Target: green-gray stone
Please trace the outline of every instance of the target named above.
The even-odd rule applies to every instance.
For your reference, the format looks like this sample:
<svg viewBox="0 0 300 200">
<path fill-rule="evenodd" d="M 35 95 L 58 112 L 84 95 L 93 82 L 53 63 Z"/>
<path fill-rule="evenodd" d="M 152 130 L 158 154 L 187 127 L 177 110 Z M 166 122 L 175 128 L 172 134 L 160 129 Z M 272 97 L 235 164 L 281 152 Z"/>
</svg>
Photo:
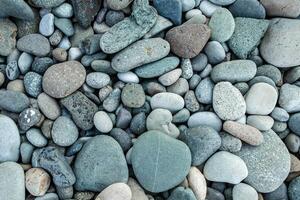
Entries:
<svg viewBox="0 0 300 200">
<path fill-rule="evenodd" d="M 124 105 L 131 108 L 138 108 L 143 106 L 145 102 L 146 97 L 142 86 L 139 84 L 133 83 L 130 83 L 126 84 L 122 91 L 121 95 L 121 99 Z"/>
<path fill-rule="evenodd" d="M 20 19 L 29 20 L 33 20 L 34 18 L 34 14 L 30 6 L 23 0 L 1 0 L 0 3 L 0 18 L 5 18 L 10 16 L 15 17 Z"/>
<path fill-rule="evenodd" d="M 146 38 L 150 38 L 165 30 L 166 29 L 170 28 L 173 25 L 172 22 L 165 18 L 161 16 L 158 16 L 157 20 L 155 24 L 151 29 L 151 30 L 144 35 L 145 40 Z"/>
<path fill-rule="evenodd" d="M 225 41 L 229 40 L 234 32 L 235 26 L 235 22 L 233 17 L 231 13 L 225 8 L 220 8 L 214 12 L 208 24 L 212 31 L 211 39 L 214 40 L 221 42 L 225 42 Z"/>
<path fill-rule="evenodd" d="M 76 176 L 77 180 L 75 184 L 76 190 L 83 191 L 89 190 L 87 191 L 101 192 L 105 188 L 110 185 L 114 183 L 120 182 L 127 183 L 128 179 L 128 169 L 125 157 L 123 153 L 122 149 L 116 140 L 109 136 L 104 135 L 100 135 L 92 138 L 86 142 L 78 154 L 75 161 L 74 166 L 74 172 Z"/>
<path fill-rule="evenodd" d="M 261 39 L 264 35 L 267 30 L 269 25 L 269 21 L 267 20 L 261 20 L 249 18 L 243 18 L 237 17 L 239 18 L 235 18 L 235 29 L 233 34 L 229 41 L 229 47 L 237 57 L 244 59 L 247 58 L 250 53 L 259 45 Z"/>
<path fill-rule="evenodd" d="M 33 2 L 35 6 L 45 8 L 50 8 L 58 6 L 64 2 L 66 0 L 32 0 L 32 4 Z"/>
<path fill-rule="evenodd" d="M 16 45 L 17 26 L 11 21 L 8 19 L 0 19 L 0 56 L 7 56 L 12 52 Z"/>
<path fill-rule="evenodd" d="M 186 144 L 165 134 L 158 131 L 148 131 L 140 136 L 134 144 L 131 155 L 131 160 L 134 172 L 140 184 L 148 191 L 156 193 L 169 190 L 182 182 L 185 178 L 189 171 L 191 163 L 191 154 L 189 149 Z"/>
<path fill-rule="evenodd" d="M 176 57 L 167 57 L 160 60 L 147 64 L 144 65 L 135 69 L 135 74 L 140 77 L 143 78 L 152 78 L 157 77 L 166 73 L 176 68 L 179 64 L 180 60 Z"/>
<path fill-rule="evenodd" d="M 133 6 L 133 10 L 131 16 L 127 18 L 116 24 L 106 32 L 103 36 L 100 41 L 100 46 L 103 52 L 111 54 L 115 53 L 123 49 L 144 36 L 155 24 L 158 16 L 156 10 L 151 6 L 149 6 L 148 0 L 135 0 Z"/>
<path fill-rule="evenodd" d="M 192 190 L 188 188 L 180 187 L 178 187 L 174 190 L 173 190 L 171 194 L 167 200 L 197 200 Z"/>
<path fill-rule="evenodd" d="M 74 30 L 73 25 L 71 20 L 66 18 L 55 18 L 55 19 L 54 23 L 57 28 L 63 32 L 66 36 L 70 36 L 74 35 Z"/>
</svg>

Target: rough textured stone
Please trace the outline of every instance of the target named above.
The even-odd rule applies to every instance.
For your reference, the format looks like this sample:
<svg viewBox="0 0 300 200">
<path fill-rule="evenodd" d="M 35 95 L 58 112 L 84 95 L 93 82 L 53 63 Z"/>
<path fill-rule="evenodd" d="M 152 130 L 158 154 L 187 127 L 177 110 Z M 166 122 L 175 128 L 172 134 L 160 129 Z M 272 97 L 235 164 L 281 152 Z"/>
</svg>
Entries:
<svg viewBox="0 0 300 200">
<path fill-rule="evenodd" d="M 291 200 L 299 200 L 300 198 L 299 194 L 300 190 L 300 177 L 297 177 L 293 179 L 290 183 L 288 189 L 288 195 L 290 199 Z"/>
<path fill-rule="evenodd" d="M 16 45 L 17 26 L 11 21 L 8 19 L 0 19 L 0 55 L 3 56 L 7 56 L 12 52 Z"/>
<path fill-rule="evenodd" d="M 143 89 L 141 85 L 140 84 L 130 83 L 128 84 L 126 84 L 122 91 L 121 95 L 121 99 L 125 106 L 127 106 L 131 108 L 138 108 L 143 106 L 145 102 L 145 94 Z"/>
</svg>

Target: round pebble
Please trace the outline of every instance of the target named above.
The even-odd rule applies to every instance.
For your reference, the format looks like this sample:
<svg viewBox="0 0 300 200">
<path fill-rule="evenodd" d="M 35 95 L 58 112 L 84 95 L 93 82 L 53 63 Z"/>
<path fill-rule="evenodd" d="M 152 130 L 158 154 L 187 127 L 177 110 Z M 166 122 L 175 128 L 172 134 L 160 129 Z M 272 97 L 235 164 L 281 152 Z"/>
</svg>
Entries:
<svg viewBox="0 0 300 200">
<path fill-rule="evenodd" d="M 95 126 L 100 132 L 107 133 L 111 131 L 113 127 L 113 124 L 110 118 L 107 113 L 102 111 L 97 111 L 99 112 L 95 113 L 93 121 L 94 121 Z"/>
<path fill-rule="evenodd" d="M 72 120 L 67 117 L 61 116 L 55 120 L 53 124 L 51 133 L 52 137 L 54 143 L 60 146 L 69 146 L 73 144 L 77 139 L 79 134 L 76 126 Z"/>
<path fill-rule="evenodd" d="M 47 191 L 50 185 L 51 179 L 47 172 L 44 170 L 40 168 L 32 168 L 25 172 L 25 182 L 26 188 L 32 196 L 44 196 Z"/>
<path fill-rule="evenodd" d="M 131 200 L 132 196 L 131 190 L 129 186 L 127 184 L 123 183 L 114 183 L 106 188 L 97 196 L 95 200 L 108 200 L 112 199 L 117 200 Z"/>
<path fill-rule="evenodd" d="M 125 105 L 132 108 L 138 108 L 143 106 L 145 102 L 145 94 L 141 85 L 139 84 L 133 83 L 129 83 L 127 84 L 126 84 L 122 91 L 121 95 L 121 99 L 124 104 Z"/>
</svg>

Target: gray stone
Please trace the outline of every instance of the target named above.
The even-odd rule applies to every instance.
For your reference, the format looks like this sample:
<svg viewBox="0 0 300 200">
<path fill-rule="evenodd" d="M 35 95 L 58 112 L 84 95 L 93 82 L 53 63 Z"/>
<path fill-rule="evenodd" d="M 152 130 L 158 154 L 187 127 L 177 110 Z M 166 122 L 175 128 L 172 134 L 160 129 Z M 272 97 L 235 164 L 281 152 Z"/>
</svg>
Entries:
<svg viewBox="0 0 300 200">
<path fill-rule="evenodd" d="M 268 77 L 272 79 L 276 85 L 281 85 L 283 81 L 282 78 L 282 76 L 280 70 L 276 67 L 272 65 L 263 65 L 259 67 L 258 66 L 256 76 L 264 76 Z M 286 72 L 285 75 L 287 75 Z"/>
<path fill-rule="evenodd" d="M 23 163 L 27 164 L 31 162 L 31 157 L 35 147 L 28 142 L 23 142 L 20 147 L 20 152 L 22 163 Z"/>
<path fill-rule="evenodd" d="M 289 134 L 285 137 L 284 142 L 286 146 L 290 152 L 297 153 L 299 151 L 300 145 L 300 137 L 297 136 L 297 135 L 290 133 L 292 134 Z"/>
<path fill-rule="evenodd" d="M 163 92 L 161 93 L 156 94 L 151 98 L 150 102 L 151 106 L 152 109 L 161 108 L 166 109 L 172 112 L 178 111 L 184 107 L 184 99 L 180 96 L 176 94 L 167 92 Z"/>
<path fill-rule="evenodd" d="M 63 32 L 66 36 L 70 36 L 74 35 L 74 28 L 71 20 L 66 18 L 55 18 L 55 19 L 54 23 L 57 28 Z"/>
<path fill-rule="evenodd" d="M 58 6 L 64 2 L 66 0 L 32 0 L 32 3 L 35 5 L 39 7 L 46 8 L 50 8 Z"/>
<path fill-rule="evenodd" d="M 258 194 L 256 190 L 252 187 L 247 184 L 243 183 L 239 183 L 233 187 L 232 194 L 233 200 L 258 200 Z"/>
<path fill-rule="evenodd" d="M 26 137 L 29 142 L 36 147 L 42 147 L 46 146 L 48 142 L 46 138 L 43 135 L 40 129 L 34 128 L 29 129 L 26 133 Z"/>
<path fill-rule="evenodd" d="M 71 4 L 67 3 L 64 3 L 59 6 L 53 9 L 52 11 L 55 16 L 63 18 L 69 18 L 73 16 L 73 8 Z"/>
<path fill-rule="evenodd" d="M 46 193 L 46 194 L 40 197 L 36 197 L 35 200 L 59 200 L 59 198 L 57 194 L 55 193 Z"/>
<path fill-rule="evenodd" d="M 34 55 L 39 57 L 46 56 L 50 51 L 50 44 L 47 38 L 39 34 L 30 34 L 25 36 L 24 36 L 17 41 L 17 48 L 21 51 L 23 51 Z"/>
<path fill-rule="evenodd" d="M 133 117 L 130 124 L 130 129 L 134 134 L 138 134 L 138 135 L 144 132 L 145 132 L 146 128 L 146 116 L 144 112 L 140 112 L 142 113 L 139 113 L 134 116 Z"/>
<path fill-rule="evenodd" d="M 242 144 L 241 140 L 225 132 L 220 132 L 221 141 L 221 145 L 220 150 L 225 151 L 231 152 L 232 153 L 240 151 Z"/>
<path fill-rule="evenodd" d="M 71 42 L 73 47 L 78 47 L 81 41 L 90 36 L 94 35 L 94 31 L 92 27 L 90 26 L 86 28 L 83 27 L 78 24 L 75 24 L 74 27 L 75 33 L 71 38 Z"/>
<path fill-rule="evenodd" d="M 276 89 L 276 86 L 273 80 L 270 78 L 266 76 L 255 76 L 252 80 L 248 82 L 248 84 L 250 87 L 254 85 L 255 84 L 260 83 L 264 83 L 268 84 L 272 86 Z"/>
<path fill-rule="evenodd" d="M 96 53 L 100 51 L 99 41 L 102 36 L 102 34 L 95 34 L 93 35 L 88 37 L 82 40 L 79 45 L 80 50 L 85 53 L 90 55 Z"/>
<path fill-rule="evenodd" d="M 77 180 L 75 185 L 75 189 L 81 191 L 87 190 L 92 191 L 99 192 L 108 186 L 112 184 L 117 182 L 121 182 L 126 183 L 128 180 L 128 170 L 127 165 L 122 149 L 118 143 L 112 138 L 104 135 L 92 137 L 88 142 L 86 142 L 81 150 L 78 154 L 75 161 L 74 166 L 74 170 Z M 101 146 L 101 148 L 98 147 Z"/>
<path fill-rule="evenodd" d="M 39 24 L 39 32 L 43 35 L 47 37 L 52 35 L 54 31 L 54 15 L 51 13 L 49 13 L 45 15 L 41 18 L 41 20 Z"/>
<path fill-rule="evenodd" d="M 9 80 L 14 80 L 18 78 L 20 74 L 20 71 L 18 67 L 17 61 L 10 61 L 7 65 L 5 71 L 6 71 L 6 75 Z"/>
<path fill-rule="evenodd" d="M 125 17 L 124 13 L 122 11 L 118 11 L 110 10 L 106 13 L 105 18 L 105 23 L 109 26 L 111 27 L 112 26 L 123 20 Z"/>
<path fill-rule="evenodd" d="M 275 0 L 262 0 L 260 1 L 265 8 L 267 13 L 267 15 L 272 17 L 274 16 L 278 17 L 278 16 L 282 17 L 291 18 L 297 18 L 300 14 L 300 2 L 299 2 L 296 0 L 277 1 Z M 292 5 L 294 6 L 289 6 Z"/>
<path fill-rule="evenodd" d="M 89 73 L 86 78 L 86 83 L 91 87 L 97 89 L 103 88 L 105 86 L 109 84 L 110 80 L 109 74 L 108 76 L 107 74 L 100 72 L 91 72 L 93 73 Z"/>
<path fill-rule="evenodd" d="M 173 116 L 172 122 L 175 123 L 180 123 L 187 122 L 190 117 L 190 113 L 188 109 L 184 108 L 183 109 L 179 111 L 175 114 Z"/>
<path fill-rule="evenodd" d="M 178 69 L 175 69 L 171 71 L 164 74 L 158 78 L 158 80 L 161 84 L 165 86 L 169 86 L 173 84 L 178 80 L 182 73 L 182 70 L 180 68 L 176 68 Z"/>
<path fill-rule="evenodd" d="M 192 157 L 192 165 L 194 166 L 198 166 L 202 164 L 221 147 L 221 139 L 217 131 L 210 127 L 206 126 L 200 126 L 202 125 L 199 126 L 194 128 L 190 128 L 185 131 L 180 135 L 180 139 L 187 144 L 191 151 Z"/>
<path fill-rule="evenodd" d="M 222 122 L 218 116 L 213 112 L 198 112 L 196 113 L 192 114 L 188 121 L 188 125 L 190 128 L 197 127 L 201 125 L 205 125 L 213 128 L 214 129 L 219 132 L 221 130 L 222 126 Z"/>
<path fill-rule="evenodd" d="M 173 25 L 172 22 L 165 18 L 159 15 L 158 16 L 158 17 L 154 26 L 145 34 L 143 38 L 147 39 L 148 38 L 154 37 L 156 35 L 169 28 Z"/>
<path fill-rule="evenodd" d="M 288 200 L 287 187 L 284 182 L 282 185 L 281 183 L 281 186 L 272 192 L 264 194 L 264 200 L 273 200 L 275 199 Z"/>
<path fill-rule="evenodd" d="M 18 60 L 18 66 L 20 70 L 21 73 L 24 74 L 25 74 L 30 70 L 32 62 L 33 62 L 33 57 L 29 54 L 25 52 L 23 52 L 20 56 Z"/>
<path fill-rule="evenodd" d="M 186 79 L 190 79 L 193 75 L 193 71 L 192 64 L 190 59 L 182 59 L 181 62 L 181 66 L 180 64 L 182 71 L 182 78 Z"/>
<path fill-rule="evenodd" d="M 131 121 L 132 117 L 131 113 L 126 109 L 125 108 L 121 108 L 121 109 L 117 111 L 116 125 L 116 127 L 124 129 L 126 129 L 129 125 Z"/>
<path fill-rule="evenodd" d="M 290 116 L 289 115 L 287 111 L 282 108 L 278 107 L 275 107 L 272 112 L 271 115 L 271 117 L 275 120 L 282 122 L 284 122 L 288 121 Z"/>
<path fill-rule="evenodd" d="M 106 111 L 111 112 L 115 111 L 119 105 L 121 98 L 121 90 L 119 88 L 115 88 L 108 96 L 103 102 L 103 107 Z"/>
<path fill-rule="evenodd" d="M 135 68 L 158 60 L 167 56 L 170 50 L 170 46 L 168 42 L 160 38 L 150 38 L 152 39 L 148 39 L 140 40 L 130 46 L 117 54 L 113 57 L 112 62 L 112 68 L 117 71 L 120 72 L 126 72 Z M 127 59 L 130 57 L 132 59 Z M 144 50 L 147 49 L 147 51 Z M 102 38 L 104 37 L 103 35 Z"/>
<path fill-rule="evenodd" d="M 127 83 L 129 84 L 126 84 L 122 91 L 121 95 L 121 99 L 124 105 L 131 108 L 138 108 L 143 106 L 145 102 L 145 98 L 146 99 L 144 91 L 141 85 L 139 84 L 131 83 Z"/>
<path fill-rule="evenodd" d="M 201 80 L 197 87 L 196 88 L 195 93 L 197 100 L 201 103 L 206 104 L 210 104 L 212 103 L 213 95 L 213 89 L 215 85 L 214 84 L 210 78 L 206 78 L 202 80 Z"/>
<path fill-rule="evenodd" d="M 159 14 L 160 15 L 169 19 L 176 25 L 180 25 L 182 21 L 182 1 L 178 0 L 155 0 L 153 3 L 155 8 Z"/>
<path fill-rule="evenodd" d="M 21 129 L 22 130 L 26 131 L 27 130 L 33 126 L 40 122 L 42 116 L 39 110 L 35 108 L 28 108 L 24 110 L 20 113 L 18 120 L 19 126 Z"/>
<path fill-rule="evenodd" d="M 235 2 L 237 0 L 210 0 L 211 2 L 218 5 L 225 6 L 229 5 Z"/>
<path fill-rule="evenodd" d="M 157 14 L 155 9 L 151 6 L 149 6 L 148 0 L 138 0 L 134 2 L 132 10 L 132 15 L 129 17 L 116 24 L 103 35 L 100 41 L 100 46 L 103 52 L 111 54 L 119 51 L 123 49 L 144 36 L 154 25 L 157 19 Z"/>
<path fill-rule="evenodd" d="M 207 189 L 206 200 L 225 200 L 224 195 L 222 193 L 215 189 L 208 187 Z"/>
<path fill-rule="evenodd" d="M 185 105 L 185 106 L 189 111 L 194 112 L 198 111 L 200 108 L 200 106 L 195 95 L 194 91 L 190 90 L 186 92 L 184 97 Z"/>
<path fill-rule="evenodd" d="M 38 58 L 36 57 L 33 62 L 31 67 L 32 71 L 36 72 L 40 74 L 44 74 L 45 71 L 54 63 L 52 59 L 48 57 L 44 57 Z"/>
<path fill-rule="evenodd" d="M 0 90 L 0 108 L 11 112 L 19 113 L 23 111 L 25 109 L 29 107 L 30 103 L 29 98 L 24 94 L 20 92 L 8 90 Z"/>
<path fill-rule="evenodd" d="M 300 113 L 296 113 L 296 114 L 291 115 L 291 117 L 290 117 L 288 122 L 288 126 L 292 132 L 293 132 L 299 136 L 300 136 Z"/>
<path fill-rule="evenodd" d="M 271 192 L 278 188 L 281 185 L 288 175 L 290 170 L 290 157 L 289 153 L 284 144 L 278 136 L 271 130 L 270 130 L 263 133 L 264 138 L 264 142 L 259 146 L 254 147 L 249 145 L 244 144 L 240 152 L 234 153 L 244 160 L 248 168 L 249 173 L 247 177 L 244 181 L 254 188 L 259 192 L 266 193 Z"/>
<path fill-rule="evenodd" d="M 130 148 L 132 145 L 132 143 L 130 135 L 122 129 L 120 128 L 113 128 L 110 133 L 110 134 L 119 144 L 124 152 L 127 152 Z"/>
<path fill-rule="evenodd" d="M 29 20 L 33 20 L 34 18 L 34 14 L 30 6 L 23 0 L 13 0 L 15 1 L 7 0 L 2 0 L 1 3 L 0 13 L 0 18 L 5 18 L 10 16 L 15 17 L 20 19 Z"/>
<path fill-rule="evenodd" d="M 96 127 L 96 129 L 103 133 L 107 133 L 111 131 L 113 127 L 113 123 L 111 119 L 107 113 L 103 111 L 100 111 L 96 112 L 93 119 L 95 127 Z"/>
<path fill-rule="evenodd" d="M 0 43 L 0 55 L 3 56 L 7 56 L 12 52 L 16 45 L 17 26 L 11 21 L 8 19 L 0 19 L 0 36 L 1 34 Z M 0 12 L 2 13 L 1 10 Z"/>
<path fill-rule="evenodd" d="M 266 131 L 272 128 L 273 124 L 274 124 L 274 120 L 273 118 L 269 116 L 257 115 L 249 115 L 247 118 L 247 124 L 256 128 L 261 131 Z"/>
<path fill-rule="evenodd" d="M 206 54 L 208 58 L 209 63 L 212 64 L 217 64 L 221 62 L 225 59 L 225 53 L 224 49 L 220 43 L 216 41 L 211 41 L 207 43 L 204 49 L 204 51 Z"/>
<path fill-rule="evenodd" d="M 282 85 L 282 86 L 280 89 L 278 102 L 280 106 L 288 112 L 296 112 L 300 111 L 300 87 L 286 83 L 287 84 Z"/>
<path fill-rule="evenodd" d="M 51 133 L 53 142 L 58 145 L 63 147 L 72 145 L 77 139 L 79 134 L 76 126 L 72 120 L 67 117 L 63 116 L 60 116 L 55 120 L 53 124 Z"/>
<path fill-rule="evenodd" d="M 0 162 L 13 161 L 18 161 L 19 157 L 20 137 L 18 128 L 14 121 L 10 118 L 4 115 L 0 114 L 0 128 L 1 126 L 0 133 L 1 138 L 0 143 L 0 151 L 2 152 L 0 156 Z"/>
<path fill-rule="evenodd" d="M 37 99 L 39 108 L 44 115 L 48 118 L 52 120 L 55 120 L 59 115 L 60 117 L 61 112 L 60 108 L 58 104 L 55 99 L 49 96 L 45 93 L 41 93 L 38 97 Z"/>
<path fill-rule="evenodd" d="M 149 131 L 140 136 L 134 144 L 131 155 L 131 160 L 134 172 L 138 180 L 144 188 L 151 192 L 155 192 L 156 193 L 168 190 L 174 187 L 183 181 L 185 177 L 188 173 L 190 168 L 191 161 L 191 157 L 189 148 L 184 143 L 162 133 L 158 131 Z"/>
<path fill-rule="evenodd" d="M 255 0 L 236 0 L 235 2 L 228 7 L 229 11 L 231 12 L 234 17 L 242 17 L 251 18 L 264 19 L 266 16 L 266 12 L 264 7 L 259 1 Z"/>
<path fill-rule="evenodd" d="M 34 97 L 37 97 L 41 92 L 42 94 L 42 76 L 35 72 L 28 72 L 24 77 L 24 85 L 26 92 L 30 95 Z"/>
<path fill-rule="evenodd" d="M 192 190 L 188 188 L 181 187 L 177 187 L 177 188 L 173 190 L 170 196 L 169 196 L 167 200 L 178 200 L 182 199 L 189 200 L 196 200 L 196 198 Z"/>
<path fill-rule="evenodd" d="M 192 59 L 191 58 L 192 66 L 194 71 L 201 71 L 205 68 L 208 63 L 208 59 L 206 55 L 202 53 L 199 54 L 195 57 Z"/>
<path fill-rule="evenodd" d="M 288 195 L 290 199 L 291 200 L 299 200 L 300 198 L 299 194 L 300 190 L 300 177 L 297 177 L 293 179 L 290 183 L 288 189 Z"/>
<path fill-rule="evenodd" d="M 121 0 L 123 1 L 115 0 L 107 0 L 107 6 L 112 9 L 115 10 L 121 10 L 127 7 L 133 0 Z"/>
</svg>

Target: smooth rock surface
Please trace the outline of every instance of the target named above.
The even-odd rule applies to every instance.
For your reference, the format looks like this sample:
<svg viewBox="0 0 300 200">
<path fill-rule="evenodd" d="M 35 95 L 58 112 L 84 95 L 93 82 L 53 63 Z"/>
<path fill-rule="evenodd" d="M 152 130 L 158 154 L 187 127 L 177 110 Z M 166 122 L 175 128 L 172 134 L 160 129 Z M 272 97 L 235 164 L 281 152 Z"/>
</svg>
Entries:
<svg viewBox="0 0 300 200">
<path fill-rule="evenodd" d="M 260 0 L 261 4 L 265 7 L 267 15 L 271 17 L 278 17 L 295 18 L 299 16 L 300 14 L 300 2 L 296 0 L 277 1 L 275 0 Z"/>
<path fill-rule="evenodd" d="M 189 186 L 192 190 L 195 195 L 196 199 L 199 200 L 205 200 L 206 195 L 207 191 L 207 190 L 206 180 L 203 174 L 201 173 L 199 169 L 195 167 L 191 167 L 191 168 L 187 177 Z"/>
<path fill-rule="evenodd" d="M 188 120 L 188 127 L 192 128 L 201 125 L 206 125 L 213 128 L 217 131 L 220 131 L 222 127 L 222 122 L 220 118 L 213 112 L 210 112 L 206 111 L 204 112 L 197 112 L 192 115 L 191 116 Z"/>
<path fill-rule="evenodd" d="M 182 1 L 180 0 L 154 0 L 153 3 L 159 15 L 160 15 L 169 19 L 176 25 L 180 25 L 182 21 Z"/>
<path fill-rule="evenodd" d="M 161 93 L 156 94 L 151 98 L 150 102 L 152 109 L 161 108 L 166 109 L 172 112 L 175 112 L 181 110 L 184 106 L 184 101 L 182 97 L 176 94 L 167 92 L 163 92 Z"/>
<path fill-rule="evenodd" d="M 0 36 L 1 34 L 0 41 L 0 55 L 3 56 L 7 56 L 12 52 L 16 45 L 17 26 L 11 21 L 8 19 L 0 19 Z"/>
<path fill-rule="evenodd" d="M 130 187 L 127 184 L 123 183 L 114 183 L 106 188 L 97 196 L 95 200 L 109 200 L 113 199 L 114 200 L 131 200 L 132 195 Z"/>
<path fill-rule="evenodd" d="M 239 183 L 239 184 L 234 186 L 232 192 L 232 199 L 235 200 L 258 200 L 258 194 L 254 188 L 244 183 Z"/>
<path fill-rule="evenodd" d="M 18 113 L 22 112 L 25 109 L 29 107 L 30 103 L 29 98 L 23 93 L 17 91 L 7 90 L 0 90 L 0 108 L 1 108 L 8 111 Z M 10 102 L 14 102 L 13 104 Z"/>
<path fill-rule="evenodd" d="M 99 112 L 96 112 L 93 119 L 96 129 L 103 133 L 107 133 L 111 131 L 113 127 L 113 124 L 110 118 L 107 114 L 108 113 L 101 111 L 97 111 Z"/>
<path fill-rule="evenodd" d="M 61 146 L 69 146 L 73 144 L 77 139 L 79 134 L 76 126 L 72 120 L 67 117 L 63 116 L 59 116 L 54 122 L 52 127 L 52 131 L 51 133 L 53 142 L 58 145 Z"/>
<path fill-rule="evenodd" d="M 50 185 L 51 179 L 48 173 L 44 170 L 40 168 L 32 168 L 27 171 L 26 170 L 25 179 L 26 188 L 29 192 L 31 194 L 34 196 L 43 196 L 47 191 Z"/>
<path fill-rule="evenodd" d="M 282 85 L 282 86 L 280 89 L 278 102 L 280 106 L 288 112 L 290 113 L 300 111 L 300 87 L 298 87 L 298 86 L 286 83 L 287 84 Z"/>
<path fill-rule="evenodd" d="M 0 9 L 0 16 L 1 18 L 5 18 L 10 16 L 15 17 L 20 19 L 29 20 L 29 21 L 34 19 L 34 15 L 33 11 L 29 5 L 23 0 L 13 0 L 15 1 L 7 0 L 2 0 L 1 3 L 2 5 Z"/>
<path fill-rule="evenodd" d="M 39 57 L 46 56 L 50 51 L 50 44 L 47 38 L 39 34 L 30 34 L 25 36 L 24 36 L 17 41 L 17 48 L 20 50 Z"/>
</svg>

